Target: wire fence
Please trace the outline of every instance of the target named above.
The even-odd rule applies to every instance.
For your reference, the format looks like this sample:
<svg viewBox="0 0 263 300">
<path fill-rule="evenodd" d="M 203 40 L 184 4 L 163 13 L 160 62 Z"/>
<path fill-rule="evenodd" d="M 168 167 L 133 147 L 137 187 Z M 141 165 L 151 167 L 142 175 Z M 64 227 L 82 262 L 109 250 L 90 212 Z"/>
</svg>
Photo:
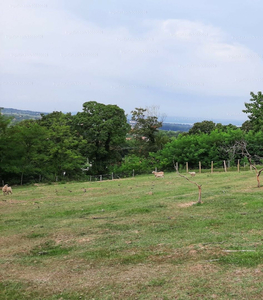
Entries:
<svg viewBox="0 0 263 300">
<path fill-rule="evenodd" d="M 215 162 L 211 161 L 211 166 L 208 168 L 206 163 L 206 167 L 202 167 L 202 162 L 199 162 L 199 165 L 191 168 L 188 166 L 188 162 L 179 165 L 177 161 L 175 166 L 180 172 L 184 172 L 189 173 L 187 172 L 193 171 L 197 173 L 203 173 L 224 172 L 236 172 L 247 171 L 252 170 L 252 166 L 248 163 L 244 163 L 241 165 L 239 159 L 237 162 L 223 161 L 222 162 L 222 166 L 220 167 L 219 168 L 217 163 L 215 168 L 213 163 Z M 112 180 L 117 179 L 134 177 L 136 174 L 135 169 L 131 172 L 113 173 L 109 174 L 95 175 L 90 175 L 88 178 L 89 181 L 95 181 Z M 155 167 L 155 171 L 166 171 L 164 170 L 159 170 Z M 139 173 L 142 174 L 144 173 Z"/>
<path fill-rule="evenodd" d="M 89 177 L 89 181 L 96 181 L 111 180 L 125 178 L 134 177 L 135 175 L 134 169 L 132 172 L 113 173 L 109 174 L 97 175 L 90 175 Z"/>
<path fill-rule="evenodd" d="M 238 171 L 236 172 L 252 170 L 252 166 L 248 163 L 240 163 L 240 159 L 234 162 L 223 160 L 222 162 L 214 164 L 214 161 L 211 161 L 211 165 L 209 167 L 207 163 L 206 162 L 205 167 L 202 166 L 202 162 L 200 160 L 198 166 L 192 166 L 190 167 L 187 162 L 184 164 L 178 164 L 178 162 L 175 163 L 175 167 L 177 170 L 184 171 L 187 173 L 190 171 L 194 171 L 200 173 L 204 173 L 211 172 L 211 173 L 215 172 L 219 172 Z"/>
<path fill-rule="evenodd" d="M 240 164 L 240 160 L 235 161 L 224 161 L 213 163 L 215 162 L 211 161 L 211 165 L 207 164 L 207 162 L 202 165 L 202 163 L 200 160 L 199 165 L 188 165 L 188 162 L 184 163 L 184 164 L 176 162 L 173 166 L 182 173 L 187 172 L 203 173 L 224 172 L 237 172 L 253 170 L 251 165 L 248 163 L 244 163 Z M 127 178 L 135 177 L 135 175 L 139 175 L 148 174 L 152 173 L 153 170 L 156 171 L 172 172 L 171 167 L 169 170 L 161 169 L 156 167 L 151 170 L 140 170 L 139 172 L 133 169 L 133 170 L 125 172 L 114 173 L 97 175 L 86 175 L 85 177 L 78 179 L 81 181 L 86 181 L 95 182 L 107 180 L 113 180 Z M 31 180 L 24 181 L 27 183 L 47 182 L 50 183 L 54 180 L 56 182 L 66 182 L 71 180 L 66 177 L 60 177 L 56 176 L 52 181 L 52 178 L 45 178 L 45 176 L 39 175 L 39 178 L 31 178 Z M 19 184 L 18 180 L 14 181 L 9 179 L 9 183 L 15 184 Z M 4 186 L 5 182 L 1 177 L 0 183 L 2 180 L 2 186 Z M 261 166 L 256 166 L 262 168 L 262 164 Z"/>
</svg>

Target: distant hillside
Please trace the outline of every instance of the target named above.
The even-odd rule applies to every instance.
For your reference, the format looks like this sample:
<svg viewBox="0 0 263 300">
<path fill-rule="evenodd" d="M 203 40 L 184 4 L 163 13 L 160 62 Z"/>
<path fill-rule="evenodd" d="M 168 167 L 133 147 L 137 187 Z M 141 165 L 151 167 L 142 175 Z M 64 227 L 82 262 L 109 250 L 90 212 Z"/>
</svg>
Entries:
<svg viewBox="0 0 263 300">
<path fill-rule="evenodd" d="M 45 114 L 47 113 L 33 111 L 25 110 L 21 110 L 10 108 L 3 108 L 1 111 L 2 114 L 13 118 L 13 123 L 15 123 L 19 122 L 23 120 L 34 119 L 39 119 L 41 118 L 41 114 Z"/>
<path fill-rule="evenodd" d="M 2 114 L 12 117 L 13 119 L 12 123 L 17 123 L 23 120 L 27 120 L 32 119 L 36 120 L 41 118 L 41 114 L 49 114 L 44 112 L 39 112 L 27 110 L 22 110 L 10 108 L 3 108 L 1 111 Z M 169 122 L 171 123 L 163 123 L 163 126 L 159 129 L 163 130 L 168 131 L 175 131 L 188 132 L 192 125 L 188 124 L 175 123 Z"/>
<path fill-rule="evenodd" d="M 175 131 L 188 132 L 190 128 L 192 128 L 193 125 L 187 124 L 168 123 L 163 123 L 163 126 L 159 129 L 167 131 Z"/>
</svg>

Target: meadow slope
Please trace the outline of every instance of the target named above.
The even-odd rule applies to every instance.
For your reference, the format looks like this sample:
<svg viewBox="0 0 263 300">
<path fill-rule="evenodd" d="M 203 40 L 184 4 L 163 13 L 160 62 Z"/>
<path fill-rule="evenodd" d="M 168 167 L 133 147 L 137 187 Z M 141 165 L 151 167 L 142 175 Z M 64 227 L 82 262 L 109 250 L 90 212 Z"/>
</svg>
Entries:
<svg viewBox="0 0 263 300">
<path fill-rule="evenodd" d="M 165 174 L 165 178 L 154 178 L 153 174 L 126 179 L 97 182 L 80 182 L 46 185 L 39 184 L 30 186 L 13 187 L 13 195 L 0 195 L 0 299 L 94 299 L 98 300 L 111 299 L 263 299 L 263 202 L 262 198 L 263 187 L 257 188 L 256 176 L 252 171 L 222 173 L 201 173 L 190 179 L 202 185 L 202 205 L 195 205 L 198 198 L 198 191 L 197 187 L 175 173 Z"/>
</svg>

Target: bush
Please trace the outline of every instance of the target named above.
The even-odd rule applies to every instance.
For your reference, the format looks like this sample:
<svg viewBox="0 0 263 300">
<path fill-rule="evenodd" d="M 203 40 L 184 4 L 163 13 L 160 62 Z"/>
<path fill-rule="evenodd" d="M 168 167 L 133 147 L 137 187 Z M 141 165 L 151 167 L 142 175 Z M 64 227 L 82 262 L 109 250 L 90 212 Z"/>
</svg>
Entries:
<svg viewBox="0 0 263 300">
<path fill-rule="evenodd" d="M 134 155 L 127 156 L 124 158 L 122 163 L 118 165 L 115 165 L 110 168 L 110 171 L 114 173 L 132 173 L 134 169 L 135 174 L 139 174 L 148 173 L 153 170 L 153 167 L 150 160 L 143 158 L 137 156 L 133 154 Z"/>
</svg>

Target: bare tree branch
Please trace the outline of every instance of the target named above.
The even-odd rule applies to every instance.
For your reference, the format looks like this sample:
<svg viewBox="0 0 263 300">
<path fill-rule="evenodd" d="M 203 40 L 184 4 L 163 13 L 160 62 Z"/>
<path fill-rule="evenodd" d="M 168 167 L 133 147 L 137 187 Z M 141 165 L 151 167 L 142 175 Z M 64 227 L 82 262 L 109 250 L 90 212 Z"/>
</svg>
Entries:
<svg viewBox="0 0 263 300">
<path fill-rule="evenodd" d="M 179 173 L 178 169 L 175 164 L 174 159 L 173 161 L 174 167 L 176 171 L 179 176 L 184 178 L 190 182 L 194 184 L 198 187 L 199 193 L 198 202 L 196 202 L 200 204 L 202 203 L 201 200 L 201 185 L 200 185 L 195 182 L 191 180 L 185 176 Z"/>
<path fill-rule="evenodd" d="M 252 168 L 255 170 L 256 174 L 256 178 L 258 183 L 258 187 L 260 187 L 260 182 L 259 177 L 261 173 L 263 170 L 263 168 L 258 171 L 256 165 L 252 163 L 252 157 L 248 151 L 247 148 L 247 143 L 244 141 L 238 141 L 234 144 L 238 147 L 236 148 L 241 150 L 241 152 L 242 156 L 247 157 L 248 160 L 251 167 Z M 257 156 L 258 158 L 260 157 L 258 156 Z"/>
</svg>

